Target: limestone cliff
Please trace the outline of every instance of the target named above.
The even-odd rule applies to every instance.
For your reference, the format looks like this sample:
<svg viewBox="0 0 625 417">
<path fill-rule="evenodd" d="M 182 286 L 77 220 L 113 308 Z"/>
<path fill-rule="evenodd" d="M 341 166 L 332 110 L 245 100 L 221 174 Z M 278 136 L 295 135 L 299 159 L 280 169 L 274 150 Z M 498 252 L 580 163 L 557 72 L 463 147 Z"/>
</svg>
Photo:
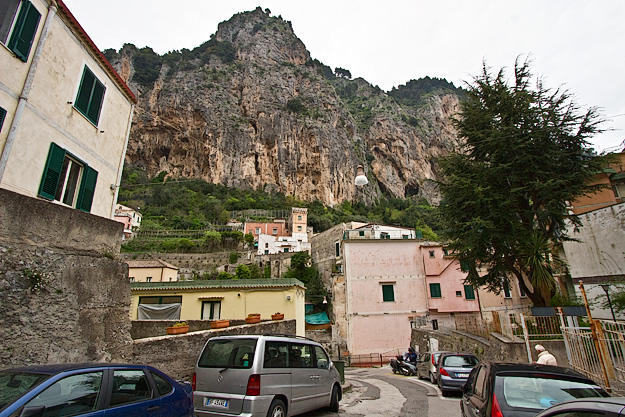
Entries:
<svg viewBox="0 0 625 417">
<path fill-rule="evenodd" d="M 397 197 L 420 195 L 435 203 L 438 196 L 430 180 L 437 176 L 432 157 L 444 153 L 457 144 L 457 138 L 449 118 L 458 110 L 458 96 L 452 91 L 429 94 L 415 106 L 407 106 L 362 79 L 350 80 L 344 76 L 338 77 L 327 67 L 311 57 L 305 46 L 294 34 L 290 23 L 259 9 L 241 13 L 220 24 L 216 33 L 209 41 L 191 51 L 185 49 L 158 56 L 148 48 L 140 50 L 129 44 L 118 52 L 105 51 L 112 63 L 137 94 L 138 101 L 127 153 L 127 161 L 144 165 L 152 177 L 164 171 L 169 178 L 197 178 L 230 186 L 280 191 L 304 200 L 318 199 L 328 205 L 359 199 L 371 201 L 383 193 Z M 353 183 L 357 164 L 363 164 L 371 185 L 357 190 Z"/>
</svg>

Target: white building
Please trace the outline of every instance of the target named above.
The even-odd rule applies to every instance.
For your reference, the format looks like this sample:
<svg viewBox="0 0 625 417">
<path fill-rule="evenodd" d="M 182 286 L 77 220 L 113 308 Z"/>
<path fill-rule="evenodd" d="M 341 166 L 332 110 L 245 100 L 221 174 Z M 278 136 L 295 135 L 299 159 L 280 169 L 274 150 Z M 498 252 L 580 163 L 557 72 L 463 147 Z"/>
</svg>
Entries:
<svg viewBox="0 0 625 417">
<path fill-rule="evenodd" d="M 8 0 L 1 3 L 0 11 L 0 79 L 0 188 L 74 208 L 107 218 L 113 218 L 136 97 L 108 62 L 61 0 Z"/>
<path fill-rule="evenodd" d="M 310 253 L 311 247 L 311 243 L 307 241 L 307 235 L 299 236 L 276 236 L 264 234 L 259 234 L 258 249 L 257 255 L 275 254 L 285 252 L 295 252 L 306 251 Z"/>
</svg>

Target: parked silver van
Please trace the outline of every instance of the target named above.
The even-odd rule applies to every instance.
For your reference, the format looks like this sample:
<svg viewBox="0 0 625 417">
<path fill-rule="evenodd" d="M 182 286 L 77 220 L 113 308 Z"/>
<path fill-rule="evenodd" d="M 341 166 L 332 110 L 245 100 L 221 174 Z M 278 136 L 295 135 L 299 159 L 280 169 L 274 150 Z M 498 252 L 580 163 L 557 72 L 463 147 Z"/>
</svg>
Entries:
<svg viewBox="0 0 625 417">
<path fill-rule="evenodd" d="M 338 411 L 342 393 L 339 374 L 323 347 L 318 343 L 306 338 L 282 335 L 244 335 L 216 337 L 208 340 L 197 362 L 193 379 L 195 416 L 259 416 L 286 417 L 325 407 L 334 412 Z"/>
</svg>

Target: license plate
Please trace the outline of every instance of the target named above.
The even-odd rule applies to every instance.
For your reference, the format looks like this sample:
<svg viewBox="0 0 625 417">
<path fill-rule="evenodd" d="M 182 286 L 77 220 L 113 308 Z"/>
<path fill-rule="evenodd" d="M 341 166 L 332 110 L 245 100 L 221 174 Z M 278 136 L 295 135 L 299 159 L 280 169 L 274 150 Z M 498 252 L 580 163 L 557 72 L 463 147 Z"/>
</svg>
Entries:
<svg viewBox="0 0 625 417">
<path fill-rule="evenodd" d="M 228 400 L 224 399 L 206 398 L 205 401 L 205 406 L 221 408 L 227 409 L 228 407 Z"/>
<path fill-rule="evenodd" d="M 467 373 L 458 373 L 457 376 L 459 378 L 468 378 L 469 374 Z"/>
</svg>

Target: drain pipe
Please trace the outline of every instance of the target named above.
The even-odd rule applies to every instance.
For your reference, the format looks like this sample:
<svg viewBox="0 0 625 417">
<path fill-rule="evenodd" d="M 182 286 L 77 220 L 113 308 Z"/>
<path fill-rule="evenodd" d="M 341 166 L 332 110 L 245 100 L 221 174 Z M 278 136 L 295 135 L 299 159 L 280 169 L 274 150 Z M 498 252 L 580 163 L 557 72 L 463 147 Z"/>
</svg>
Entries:
<svg viewBox="0 0 625 417">
<path fill-rule="evenodd" d="M 41 58 L 43 48 L 49 32 L 50 27 L 58 8 L 56 0 L 51 0 L 45 22 L 38 42 L 29 68 L 28 72 L 10 128 L 0 159 L 0 184 L 2 183 L 3 175 L 7 165 L 10 152 L 16 138 L 16 133 L 19 126 L 32 85 L 38 64 Z"/>
</svg>

